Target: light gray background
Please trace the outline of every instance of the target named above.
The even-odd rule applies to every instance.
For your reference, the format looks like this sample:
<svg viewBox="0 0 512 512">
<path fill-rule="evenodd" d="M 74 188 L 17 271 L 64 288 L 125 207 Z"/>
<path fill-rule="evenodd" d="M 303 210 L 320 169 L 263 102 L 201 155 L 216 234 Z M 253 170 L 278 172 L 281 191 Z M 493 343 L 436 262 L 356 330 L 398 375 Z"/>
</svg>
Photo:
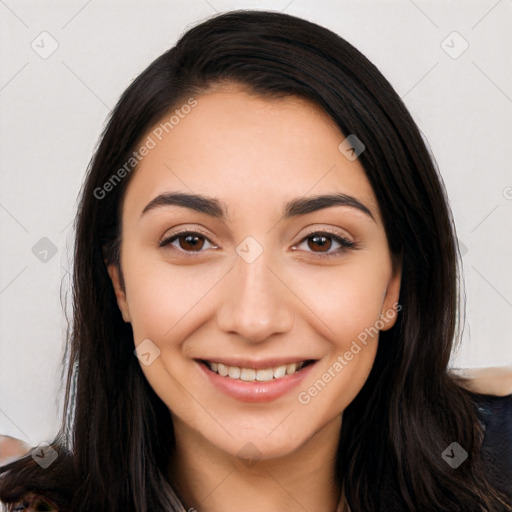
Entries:
<svg viewBox="0 0 512 512">
<path fill-rule="evenodd" d="M 77 196 L 88 163 L 107 116 L 125 88 L 152 60 L 173 45 L 186 28 L 217 12 L 239 8 L 274 9 L 303 17 L 334 30 L 362 51 L 381 70 L 402 97 L 429 144 L 444 177 L 462 246 L 467 298 L 467 316 L 463 342 L 451 365 L 458 367 L 480 367 L 512 364 L 512 273 L 510 265 L 512 250 L 512 143 L 512 0 L 446 1 L 411 0 L 377 1 L 316 0 L 242 1 L 214 0 L 167 1 L 116 1 L 94 0 L 50 1 L 0 0 L 0 155 L 1 171 L 0 194 L 0 309 L 0 433 L 15 436 L 33 445 L 51 438 L 58 428 L 62 395 L 60 362 L 63 350 L 66 324 L 60 297 L 69 289 L 70 252 L 73 238 L 72 225 Z M 59 47 L 48 56 L 53 44 Z"/>
</svg>

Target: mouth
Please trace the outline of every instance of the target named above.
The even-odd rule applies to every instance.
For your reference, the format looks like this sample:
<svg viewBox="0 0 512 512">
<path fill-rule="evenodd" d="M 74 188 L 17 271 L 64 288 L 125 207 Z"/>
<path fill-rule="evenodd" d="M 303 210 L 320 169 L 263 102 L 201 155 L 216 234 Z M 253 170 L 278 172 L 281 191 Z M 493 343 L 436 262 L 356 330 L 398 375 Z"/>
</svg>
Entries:
<svg viewBox="0 0 512 512">
<path fill-rule="evenodd" d="M 211 372 L 228 379 L 245 382 L 268 382 L 299 373 L 317 361 L 313 359 L 306 360 L 273 365 L 264 362 L 252 363 L 245 363 L 239 366 L 232 364 L 228 364 L 225 362 L 205 360 L 198 360 L 198 362 L 205 366 Z"/>
<path fill-rule="evenodd" d="M 313 370 L 318 359 L 295 358 L 289 357 L 260 360 L 221 358 L 221 360 L 211 359 L 199 359 L 195 360 L 202 374 L 206 377 L 206 381 L 223 394 L 242 402 L 255 403 L 262 403 L 272 401 L 290 394 L 294 389 L 304 383 Z"/>
</svg>

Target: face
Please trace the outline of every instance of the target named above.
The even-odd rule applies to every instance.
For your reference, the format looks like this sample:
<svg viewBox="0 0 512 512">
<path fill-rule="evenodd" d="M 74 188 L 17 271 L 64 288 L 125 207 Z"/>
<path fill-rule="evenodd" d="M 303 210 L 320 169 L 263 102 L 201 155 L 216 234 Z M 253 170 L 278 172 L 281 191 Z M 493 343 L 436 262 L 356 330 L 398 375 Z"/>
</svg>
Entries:
<svg viewBox="0 0 512 512">
<path fill-rule="evenodd" d="M 337 421 L 365 383 L 377 351 L 378 331 L 393 327 L 401 273 L 394 269 L 376 199 L 360 163 L 337 148 L 346 137 L 322 109 L 300 98 L 263 99 L 234 86 L 196 95 L 193 108 L 183 109 L 178 121 L 165 131 L 159 123 L 147 134 L 155 143 L 139 165 L 127 188 L 122 215 L 121 267 L 126 287 L 121 287 L 117 268 L 108 266 L 124 320 L 132 324 L 135 346 L 142 348 L 141 367 L 150 385 L 172 412 L 177 438 L 185 433 L 234 456 L 248 446 L 256 446 L 261 458 L 281 457 L 293 452 Z"/>
</svg>

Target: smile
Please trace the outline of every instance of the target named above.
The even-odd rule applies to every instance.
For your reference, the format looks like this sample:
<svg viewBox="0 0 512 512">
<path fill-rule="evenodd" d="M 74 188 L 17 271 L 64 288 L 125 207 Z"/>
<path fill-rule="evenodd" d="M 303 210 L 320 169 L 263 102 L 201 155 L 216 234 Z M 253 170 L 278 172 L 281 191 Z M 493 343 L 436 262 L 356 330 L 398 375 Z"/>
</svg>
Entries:
<svg viewBox="0 0 512 512">
<path fill-rule="evenodd" d="M 220 361 L 212 359 L 211 360 L 197 359 L 195 361 L 200 372 L 206 379 L 205 383 L 208 383 L 224 394 L 244 402 L 265 402 L 274 400 L 290 392 L 308 377 L 318 360 L 314 359 L 298 359 L 294 362 L 291 357 L 287 360 L 283 358 L 263 361 L 224 359 Z"/>
<path fill-rule="evenodd" d="M 266 368 L 257 368 L 233 366 L 217 362 L 207 361 L 203 361 L 208 367 L 212 371 L 223 377 L 248 382 L 258 381 L 259 382 L 266 382 L 275 379 L 279 379 L 287 375 L 292 375 L 308 365 L 314 362 L 313 360 L 306 360 L 306 361 L 284 364 L 278 366 Z"/>
</svg>

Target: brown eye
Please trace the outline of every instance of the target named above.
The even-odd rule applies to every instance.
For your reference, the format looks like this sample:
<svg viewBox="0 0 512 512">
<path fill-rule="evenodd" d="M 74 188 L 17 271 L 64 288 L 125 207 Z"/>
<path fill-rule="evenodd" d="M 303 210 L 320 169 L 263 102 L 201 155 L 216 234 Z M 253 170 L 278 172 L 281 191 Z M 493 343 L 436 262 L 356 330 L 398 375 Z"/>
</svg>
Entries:
<svg viewBox="0 0 512 512">
<path fill-rule="evenodd" d="M 329 251 L 330 247 L 332 246 L 332 242 L 331 238 L 323 235 L 316 235 L 308 238 L 308 247 L 316 252 L 325 252 Z"/>
<path fill-rule="evenodd" d="M 180 248 L 186 251 L 200 251 L 204 244 L 204 237 L 191 234 L 186 235 L 182 235 L 178 237 L 179 243 Z"/>
<path fill-rule="evenodd" d="M 330 257 L 339 256 L 346 251 L 359 248 L 358 244 L 339 235 L 327 232 L 313 232 L 302 240 L 298 247 L 303 244 L 307 244 L 307 252 L 313 253 L 319 257 Z"/>
<path fill-rule="evenodd" d="M 218 248 L 208 240 L 205 236 L 200 233 L 187 231 L 187 232 L 176 233 L 161 241 L 159 245 L 160 247 L 169 246 L 175 249 L 179 252 L 186 253 L 198 253 L 205 252 L 202 248 Z M 210 245 L 205 247 L 205 243 Z"/>
</svg>

